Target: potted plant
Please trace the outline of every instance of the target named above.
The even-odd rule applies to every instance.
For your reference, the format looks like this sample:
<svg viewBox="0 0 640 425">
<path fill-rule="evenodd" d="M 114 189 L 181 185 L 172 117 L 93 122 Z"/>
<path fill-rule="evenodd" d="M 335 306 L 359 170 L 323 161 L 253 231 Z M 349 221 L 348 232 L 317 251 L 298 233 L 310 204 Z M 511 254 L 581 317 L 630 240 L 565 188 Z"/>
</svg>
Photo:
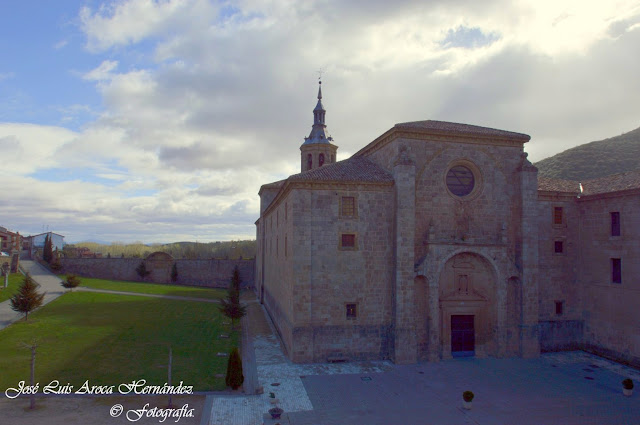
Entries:
<svg viewBox="0 0 640 425">
<path fill-rule="evenodd" d="M 284 412 L 282 408 L 276 406 L 276 407 L 269 409 L 268 411 L 272 418 L 273 419 L 280 419 L 281 416 L 283 412 Z"/>
<path fill-rule="evenodd" d="M 269 394 L 270 404 L 274 405 L 278 406 L 277 405 L 279 401 L 276 397 L 274 392 L 270 392 Z"/>
<path fill-rule="evenodd" d="M 627 378 L 622 381 L 623 389 L 623 394 L 626 396 L 631 396 L 633 392 L 633 388 L 634 386 L 633 381 L 629 378 Z"/>
<path fill-rule="evenodd" d="M 474 393 L 468 390 L 463 392 L 463 408 L 468 410 L 472 408 L 472 401 L 474 397 Z"/>
</svg>

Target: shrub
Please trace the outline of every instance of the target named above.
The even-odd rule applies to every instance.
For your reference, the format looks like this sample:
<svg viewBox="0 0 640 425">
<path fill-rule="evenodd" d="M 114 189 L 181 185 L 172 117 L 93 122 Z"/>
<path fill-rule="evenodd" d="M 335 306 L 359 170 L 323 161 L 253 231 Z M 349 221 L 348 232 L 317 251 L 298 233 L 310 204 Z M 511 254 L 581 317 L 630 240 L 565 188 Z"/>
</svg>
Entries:
<svg viewBox="0 0 640 425">
<path fill-rule="evenodd" d="M 136 269 L 137 274 L 141 277 L 140 278 L 144 280 L 151 272 L 147 270 L 146 265 L 144 261 L 142 261 Z"/>
<path fill-rule="evenodd" d="M 244 380 L 243 372 L 242 367 L 242 361 L 237 347 L 234 347 L 231 352 L 229 357 L 227 371 L 225 381 L 226 385 L 231 387 L 234 390 L 238 389 L 242 384 Z"/>
<path fill-rule="evenodd" d="M 474 393 L 470 391 L 464 391 L 463 394 L 463 398 L 465 402 L 470 402 L 472 401 L 474 397 Z"/>
<path fill-rule="evenodd" d="M 628 390 L 630 390 L 634 388 L 634 384 L 632 380 L 629 378 L 627 378 L 622 381 L 622 383 L 624 388 Z"/>
<path fill-rule="evenodd" d="M 82 283 L 81 282 L 80 278 L 75 275 L 71 274 L 72 275 L 68 275 L 66 280 L 62 281 L 62 286 L 72 291 L 72 289 L 80 285 Z"/>
<path fill-rule="evenodd" d="M 171 281 L 175 283 L 178 279 L 178 274 L 177 263 L 174 262 L 172 267 L 171 276 Z"/>
<path fill-rule="evenodd" d="M 59 259 L 57 257 L 51 262 L 50 266 L 51 268 L 54 272 L 58 272 L 62 269 L 62 265 Z"/>
</svg>

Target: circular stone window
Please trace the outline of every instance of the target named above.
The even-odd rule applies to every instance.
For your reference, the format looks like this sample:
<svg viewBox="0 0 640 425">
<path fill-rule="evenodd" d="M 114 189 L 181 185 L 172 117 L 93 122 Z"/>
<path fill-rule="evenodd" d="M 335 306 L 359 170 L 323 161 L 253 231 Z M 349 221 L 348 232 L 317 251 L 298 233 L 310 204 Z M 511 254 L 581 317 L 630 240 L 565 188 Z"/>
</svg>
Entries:
<svg viewBox="0 0 640 425">
<path fill-rule="evenodd" d="M 463 165 L 455 165 L 448 170 L 446 177 L 446 186 L 452 194 L 461 197 L 465 197 L 473 192 L 476 183 L 474 174 L 471 169 Z"/>
</svg>

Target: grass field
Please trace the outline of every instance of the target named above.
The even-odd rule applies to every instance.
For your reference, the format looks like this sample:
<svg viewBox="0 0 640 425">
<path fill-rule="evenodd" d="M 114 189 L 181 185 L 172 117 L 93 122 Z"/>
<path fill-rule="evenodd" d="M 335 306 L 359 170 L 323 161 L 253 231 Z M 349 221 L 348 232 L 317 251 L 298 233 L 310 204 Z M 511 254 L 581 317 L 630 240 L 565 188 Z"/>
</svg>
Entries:
<svg viewBox="0 0 640 425">
<path fill-rule="evenodd" d="M 16 293 L 19 287 L 24 281 L 24 276 L 20 273 L 13 273 L 9 275 L 8 286 L 7 288 L 4 288 L 4 276 L 0 276 L 0 302 L 3 302 L 7 300 Z"/>
<path fill-rule="evenodd" d="M 232 345 L 238 345 L 239 331 L 230 332 L 228 325 L 223 325 L 223 317 L 215 304 L 211 303 L 160 299 L 134 296 L 84 292 L 75 292 L 66 294 L 29 316 L 29 321 L 20 320 L 0 332 L 0 389 L 3 393 L 7 387 L 16 387 L 19 381 L 30 379 L 30 350 L 23 345 L 37 342 L 36 379 L 42 387 L 57 379 L 62 385 L 70 383 L 77 389 L 88 379 L 89 384 L 115 386 L 135 380 L 146 379 L 148 385 L 163 385 L 167 380 L 168 345 L 173 348 L 173 384 L 193 385 L 195 390 L 220 390 L 225 388 L 224 378 L 215 378 L 215 374 L 225 374 L 227 358 L 215 356 L 219 352 L 229 352 Z M 230 339 L 218 339 L 220 333 L 230 334 Z"/>
<path fill-rule="evenodd" d="M 225 298 L 226 290 L 211 288 L 192 287 L 175 285 L 161 284 L 139 282 L 121 281 L 80 277 L 81 281 L 81 286 L 89 288 L 138 293 L 190 297 L 194 298 L 215 299 Z M 67 277 L 63 275 L 60 278 L 64 280 Z"/>
</svg>

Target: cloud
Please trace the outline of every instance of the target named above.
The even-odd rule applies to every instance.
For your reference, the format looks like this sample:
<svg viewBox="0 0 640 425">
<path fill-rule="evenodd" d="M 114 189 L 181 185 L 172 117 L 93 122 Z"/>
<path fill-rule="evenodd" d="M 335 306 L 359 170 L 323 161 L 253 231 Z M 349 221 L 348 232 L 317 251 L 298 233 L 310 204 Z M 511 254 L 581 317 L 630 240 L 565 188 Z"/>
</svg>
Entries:
<svg viewBox="0 0 640 425">
<path fill-rule="evenodd" d="M 15 77 L 15 73 L 13 72 L 10 72 L 6 73 L 0 73 L 0 82 L 4 80 L 7 80 Z"/>
<path fill-rule="evenodd" d="M 103 4 L 95 11 L 86 6 L 81 9 L 79 14 L 82 28 L 87 36 L 87 47 L 90 51 L 99 52 L 117 46 L 129 45 L 155 35 L 161 35 L 176 25 L 188 25 L 189 21 L 198 21 L 203 14 L 208 15 L 207 11 L 213 8 L 208 1 L 200 0 L 131 0 L 127 1 L 115 1 Z"/>
<path fill-rule="evenodd" d="M 61 40 L 57 42 L 53 45 L 53 47 L 56 51 L 57 50 L 64 48 L 68 44 L 68 40 Z"/>
<path fill-rule="evenodd" d="M 640 102 L 631 94 L 640 91 L 637 75 L 640 59 L 631 54 L 640 43 L 638 2 L 599 3 L 540 1 L 351 1 L 295 2 L 280 0 L 247 0 L 231 3 L 196 0 L 120 0 L 81 9 L 79 18 L 95 68 L 79 75 L 85 84 L 94 85 L 104 110 L 88 111 L 77 101 L 68 111 L 69 121 L 82 114 L 92 117 L 77 132 L 50 126 L 0 124 L 0 148 L 17 159 L 0 173 L 12 188 L 24 191 L 0 212 L 20 222 L 12 228 L 38 231 L 44 220 L 74 240 L 91 239 L 156 242 L 254 237 L 259 208 L 258 187 L 300 171 L 299 147 L 311 129 L 318 68 L 324 68 L 323 89 L 328 128 L 339 147 L 338 159 L 344 159 L 399 122 L 432 119 L 463 122 L 528 133 L 533 138 L 526 148 L 534 161 L 580 143 L 615 135 L 637 127 Z"/>
<path fill-rule="evenodd" d="M 90 71 L 83 75 L 83 79 L 91 81 L 100 81 L 109 80 L 115 75 L 111 72 L 116 69 L 118 65 L 118 61 L 105 60 L 96 68 Z"/>
</svg>

